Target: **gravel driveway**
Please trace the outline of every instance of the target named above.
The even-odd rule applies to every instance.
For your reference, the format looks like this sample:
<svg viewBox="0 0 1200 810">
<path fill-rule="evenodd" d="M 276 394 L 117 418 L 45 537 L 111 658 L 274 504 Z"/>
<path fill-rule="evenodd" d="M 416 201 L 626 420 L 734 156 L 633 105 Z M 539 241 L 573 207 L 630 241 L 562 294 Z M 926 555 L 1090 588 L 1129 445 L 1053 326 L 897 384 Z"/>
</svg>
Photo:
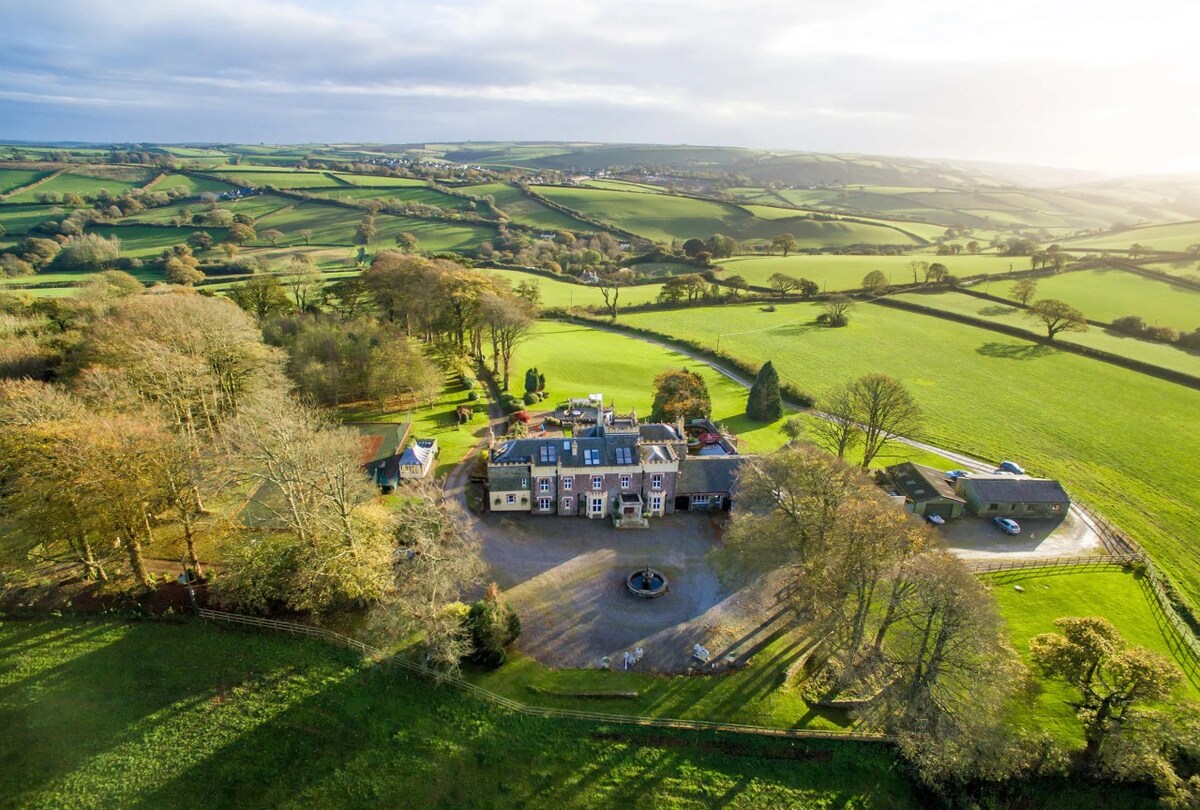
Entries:
<svg viewBox="0 0 1200 810">
<path fill-rule="evenodd" d="M 490 573 L 522 618 L 523 633 L 517 647 L 548 666 L 567 668 L 597 667 L 607 655 L 613 668 L 623 667 L 623 652 L 641 646 L 645 656 L 635 669 L 677 673 L 701 667 L 692 657 L 694 643 L 706 645 L 717 668 L 742 660 L 769 637 L 782 620 L 772 587 L 761 585 L 744 589 L 721 582 L 710 552 L 719 546 L 717 525 L 706 515 L 680 514 L 653 520 L 649 530 L 616 530 L 609 521 L 564 517 L 489 514 L 476 519 Z M 658 599 L 642 599 L 626 591 L 625 578 L 630 572 L 647 564 L 667 574 L 671 591 Z"/>
</svg>

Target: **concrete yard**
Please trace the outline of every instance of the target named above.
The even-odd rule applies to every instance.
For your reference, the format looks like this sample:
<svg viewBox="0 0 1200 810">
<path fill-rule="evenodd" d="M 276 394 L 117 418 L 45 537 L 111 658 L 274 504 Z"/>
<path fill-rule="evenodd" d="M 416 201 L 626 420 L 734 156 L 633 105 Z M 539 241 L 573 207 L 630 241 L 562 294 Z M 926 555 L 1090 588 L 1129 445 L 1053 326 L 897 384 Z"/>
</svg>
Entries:
<svg viewBox="0 0 1200 810">
<path fill-rule="evenodd" d="M 969 560 L 1049 558 L 1087 555 L 1103 549 L 1101 538 L 1073 511 L 1063 518 L 1051 519 L 1036 519 L 1014 516 L 1021 527 L 1021 534 L 1010 536 L 993 524 L 990 518 L 981 518 L 968 514 L 935 529 L 957 556 Z"/>
<path fill-rule="evenodd" d="M 616 530 L 609 520 L 489 514 L 475 520 L 491 575 L 522 619 L 521 651 L 549 666 L 564 668 L 596 668 L 607 655 L 614 669 L 623 667 L 623 652 L 642 646 L 645 656 L 635 669 L 676 673 L 738 664 L 780 628 L 783 618 L 773 586 L 739 589 L 721 581 L 711 553 L 719 546 L 719 525 L 707 514 L 679 514 L 654 520 L 648 530 Z M 657 599 L 642 599 L 628 592 L 624 578 L 636 568 L 649 565 L 665 573 L 670 581 L 670 592 Z M 702 643 L 712 654 L 707 668 L 692 658 L 693 644 Z"/>
</svg>

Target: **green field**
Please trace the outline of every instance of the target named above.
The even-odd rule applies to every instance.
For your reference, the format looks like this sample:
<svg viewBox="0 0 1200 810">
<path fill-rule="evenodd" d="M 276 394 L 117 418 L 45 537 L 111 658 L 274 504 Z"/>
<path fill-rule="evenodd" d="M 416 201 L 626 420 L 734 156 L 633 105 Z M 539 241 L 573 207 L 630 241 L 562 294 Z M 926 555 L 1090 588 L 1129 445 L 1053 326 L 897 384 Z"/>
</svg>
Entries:
<svg viewBox="0 0 1200 810">
<path fill-rule="evenodd" d="M 364 212 L 332 205 L 313 202 L 301 202 L 257 219 L 254 227 L 259 231 L 274 228 L 286 234 L 279 244 L 294 245 L 304 244 L 299 232 L 306 229 L 312 229 L 312 244 L 350 246 L 354 244 L 356 226 L 362 219 Z M 395 236 L 402 231 L 412 232 L 419 241 L 419 249 L 425 251 L 451 251 L 468 250 L 495 236 L 494 227 L 472 223 L 422 219 L 381 214 L 374 220 L 379 233 L 371 248 L 377 250 L 394 245 Z M 267 244 L 261 240 L 257 244 Z"/>
<path fill-rule="evenodd" d="M 1200 244 L 1200 221 L 1194 221 L 1144 226 L 1065 242 L 1064 247 L 1071 250 L 1083 250 L 1087 249 L 1100 250 L 1127 251 L 1133 243 L 1140 244 L 1145 248 L 1163 251 L 1184 252 L 1194 245 Z"/>
<path fill-rule="evenodd" d="M 97 167 L 94 171 L 101 176 L 81 173 L 92 169 L 82 169 L 62 174 L 42 184 L 6 198 L 5 202 L 18 203 L 34 202 L 38 194 L 49 193 L 63 194 L 71 191 L 89 198 L 104 189 L 115 195 L 119 195 L 125 191 L 143 186 L 156 175 L 151 170 L 136 168 L 123 168 Z"/>
<path fill-rule="evenodd" d="M 5 204 L 0 206 L 0 223 L 8 236 L 23 235 L 33 226 L 52 217 L 55 213 L 60 213 L 67 210 L 59 207 L 42 205 L 23 205 Z"/>
<path fill-rule="evenodd" d="M 316 196 L 334 199 L 366 200 L 373 199 L 382 201 L 395 200 L 438 206 L 445 209 L 464 211 L 470 208 L 470 200 L 447 194 L 423 186 L 395 186 L 376 188 L 339 188 L 315 191 Z"/>
<path fill-rule="evenodd" d="M 1099 269 L 1059 274 L 1038 279 L 1037 298 L 1053 298 L 1065 301 L 1080 309 L 1088 318 L 1108 322 L 1125 315 L 1138 315 L 1149 324 L 1171 326 L 1186 332 L 1200 327 L 1200 291 L 1117 269 Z M 1007 297 L 1007 290 L 993 292 Z"/>
<path fill-rule="evenodd" d="M 0 195 L 6 194 L 50 175 L 52 171 L 17 169 L 0 169 Z"/>
<path fill-rule="evenodd" d="M 1200 284 L 1200 257 L 1178 261 L 1151 263 L 1143 266 L 1147 269 L 1165 273 L 1172 276 L 1176 276 Z"/>
<path fill-rule="evenodd" d="M 653 240 L 669 242 L 674 239 L 706 238 L 718 232 L 742 240 L 768 240 L 775 235 L 790 232 L 805 246 L 819 247 L 858 244 L 889 244 L 916 245 L 915 240 L 891 228 L 850 222 L 823 222 L 804 219 L 802 215 L 781 219 L 760 219 L 741 206 L 679 196 L 576 187 L 560 187 L 544 186 L 537 189 L 538 193 L 572 209 Z"/>
<path fill-rule="evenodd" d="M 1025 229 L 1042 228 L 1064 235 L 1083 229 L 1107 228 L 1118 222 L 1134 222 L 1146 219 L 1174 220 L 1184 218 L 1182 211 L 1162 202 L 1162 197 L 1141 199 L 1121 191 L 1091 188 L 1076 191 L 1039 189 L 1033 190 L 939 188 L 926 186 L 880 186 L 856 185 L 810 189 L 783 189 L 777 195 L 795 205 L 835 211 L 871 213 L 920 219 L 933 223 L 971 227 L 981 234 Z M 767 201 L 763 190 L 746 188 L 736 190 L 748 199 Z"/>
<path fill-rule="evenodd" d="M 262 194 L 231 201 L 223 201 L 218 204 L 220 208 L 247 215 L 256 220 L 268 214 L 295 205 L 294 201 L 271 194 Z M 175 203 L 167 206 L 147 209 L 124 218 L 121 222 L 134 223 L 169 223 L 175 216 L 182 216 L 189 221 L 192 214 L 202 213 L 207 210 L 207 205 L 195 201 Z"/>
<path fill-rule="evenodd" d="M 604 306 L 603 297 L 597 287 L 556 280 L 540 275 L 518 271 L 487 268 L 477 268 L 479 272 L 495 277 L 505 279 L 514 287 L 523 281 L 536 281 L 542 294 L 542 308 L 594 307 L 599 308 Z M 652 284 L 625 287 L 620 290 L 619 307 L 623 307 L 656 301 L 662 285 Z"/>
<path fill-rule="evenodd" d="M 1200 355 L 1167 344 L 1149 341 L 1094 326 L 1084 333 L 1060 332 L 1055 341 L 1085 346 L 1183 373 L 1200 376 Z M 1027 331 L 1032 335 L 1044 337 L 1045 332 L 1040 325 L 1015 306 L 1007 306 L 969 296 L 963 293 L 950 291 L 934 293 L 912 293 L 895 295 L 897 299 L 992 322 L 1000 323 Z"/>
<path fill-rule="evenodd" d="M 961 324 L 911 313 L 860 304 L 852 313 L 850 325 L 840 330 L 815 326 L 819 304 L 785 304 L 770 313 L 749 305 L 622 315 L 622 322 L 713 345 L 720 334 L 722 350 L 756 364 L 772 358 L 783 380 L 815 393 L 869 371 L 887 373 L 903 381 L 925 409 L 926 419 L 919 436 L 939 446 L 996 461 L 1012 457 L 1037 473 L 1061 478 L 1069 492 L 1098 509 L 1141 540 L 1195 602 L 1200 603 L 1200 546 L 1190 541 L 1200 533 L 1200 519 L 1193 505 L 1200 501 L 1200 478 L 1192 442 L 1180 439 L 1200 432 L 1200 392 L 1108 364 Z"/>
<path fill-rule="evenodd" d="M 224 168 L 213 173 L 218 177 L 225 176 L 234 179 L 243 184 L 248 184 L 258 187 L 270 186 L 286 189 L 339 187 L 343 184 L 321 171 L 293 170 L 268 171 L 260 170 L 239 170 Z"/>
<path fill-rule="evenodd" d="M 1038 634 L 1058 631 L 1053 624 L 1055 619 L 1068 616 L 1101 616 L 1110 620 L 1129 643 L 1152 649 L 1178 661 L 1173 631 L 1161 623 L 1151 606 L 1149 589 L 1131 573 L 1113 570 L 1063 571 L 1051 572 L 1015 572 L 985 576 L 1007 625 L 1013 646 L 1028 664 L 1029 641 Z M 1070 702 L 1078 697 L 1064 683 L 1040 679 L 1041 688 L 1035 697 L 1040 726 L 1066 745 L 1082 745 L 1082 727 Z M 1177 700 L 1200 701 L 1200 685 L 1186 677 L 1177 694 Z M 1023 593 L 1014 589 L 1022 586 Z"/>
<path fill-rule="evenodd" d="M 479 196 L 492 196 L 498 206 L 515 222 L 533 227 L 557 230 L 562 229 L 570 231 L 595 231 L 594 227 L 555 210 L 532 198 L 514 186 L 502 183 L 490 183 L 463 187 L 463 191 Z"/>
<path fill-rule="evenodd" d="M 889 221 L 868 219 L 865 221 L 875 224 L 908 232 L 928 241 L 944 235 L 945 230 L 944 226 L 927 224 L 922 222 L 912 222 L 894 223 Z M 766 220 L 787 219 L 793 219 L 804 212 L 798 212 L 795 208 L 767 204 L 750 204 L 740 206 L 757 218 Z"/>
<path fill-rule="evenodd" d="M 157 256 L 164 250 L 178 244 L 185 243 L 188 237 L 198 229 L 161 227 L 141 225 L 96 225 L 88 228 L 88 232 L 97 234 L 107 238 L 115 236 L 121 241 L 121 253 L 122 257 L 144 258 Z M 205 228 L 218 243 L 225 238 L 225 230 L 217 228 Z"/>
<path fill-rule="evenodd" d="M 390 188 L 413 187 L 427 187 L 426 181 L 415 178 L 394 177 L 341 173 L 332 173 L 336 178 L 350 184 L 365 187 L 385 187 Z"/>
<path fill-rule="evenodd" d="M 732 748 L 697 745 L 715 738 L 684 733 L 519 717 L 381 666 L 361 663 L 348 653 L 294 637 L 243 633 L 195 623 L 52 622 L 0 622 L 0 725 L 6 730 L 0 752 L 0 792 L 7 806 L 60 808 L 155 807 L 565 807 L 628 807 L 631 791 L 654 795 L 655 807 L 709 806 L 917 807 L 917 799 L 885 746 L 829 742 L 794 742 L 731 738 Z"/>
<path fill-rule="evenodd" d="M 865 275 L 879 269 L 896 285 L 913 283 L 910 263 L 914 261 L 940 262 L 946 265 L 952 275 L 969 275 L 1008 272 L 1017 260 L 986 255 L 941 257 L 927 254 L 914 254 L 895 256 L 828 255 L 795 255 L 781 256 L 745 255 L 719 260 L 723 278 L 741 274 L 752 286 L 767 287 L 769 277 L 777 272 L 797 278 L 807 278 L 828 291 L 860 289 Z"/>
<path fill-rule="evenodd" d="M 584 185 L 588 187 L 620 191 L 635 191 L 647 193 L 667 193 L 664 187 L 622 180 L 592 179 L 584 182 Z"/>
<path fill-rule="evenodd" d="M 189 196 L 195 196 L 205 192 L 221 193 L 234 188 L 230 184 L 211 179 L 211 178 L 180 174 L 167 174 L 153 184 L 152 189 L 158 191 L 166 191 L 173 188 L 182 188 L 186 190 Z"/>
</svg>

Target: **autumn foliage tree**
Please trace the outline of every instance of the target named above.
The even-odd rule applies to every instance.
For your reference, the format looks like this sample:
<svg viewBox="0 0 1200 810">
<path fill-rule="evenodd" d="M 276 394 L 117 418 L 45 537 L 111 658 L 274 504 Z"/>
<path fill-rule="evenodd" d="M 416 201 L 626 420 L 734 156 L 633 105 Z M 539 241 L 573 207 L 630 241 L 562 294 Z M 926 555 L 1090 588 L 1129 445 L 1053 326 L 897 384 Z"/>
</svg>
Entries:
<svg viewBox="0 0 1200 810">
<path fill-rule="evenodd" d="M 709 416 L 711 412 L 711 401 L 705 380 L 700 375 L 685 368 L 675 371 L 664 371 L 654 379 L 655 393 L 650 421 L 663 422 L 673 422 L 680 418 L 687 420 Z"/>
</svg>

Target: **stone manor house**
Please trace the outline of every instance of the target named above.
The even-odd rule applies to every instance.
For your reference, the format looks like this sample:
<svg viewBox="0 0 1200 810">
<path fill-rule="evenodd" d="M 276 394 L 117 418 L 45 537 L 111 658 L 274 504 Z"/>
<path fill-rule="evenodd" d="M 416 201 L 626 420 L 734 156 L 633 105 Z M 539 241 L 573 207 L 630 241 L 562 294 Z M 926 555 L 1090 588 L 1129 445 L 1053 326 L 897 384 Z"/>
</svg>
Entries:
<svg viewBox="0 0 1200 810">
<path fill-rule="evenodd" d="M 635 414 L 610 415 L 595 424 L 577 428 L 573 436 L 533 437 L 495 441 L 491 445 L 487 470 L 488 507 L 492 512 L 524 512 L 540 515 L 578 516 L 596 519 L 611 517 L 618 527 L 645 527 L 650 519 L 682 510 L 728 510 L 732 505 L 732 495 L 738 467 L 746 457 L 739 454 L 730 438 L 722 435 L 709 420 L 694 420 L 687 424 L 639 423 Z"/>
</svg>

